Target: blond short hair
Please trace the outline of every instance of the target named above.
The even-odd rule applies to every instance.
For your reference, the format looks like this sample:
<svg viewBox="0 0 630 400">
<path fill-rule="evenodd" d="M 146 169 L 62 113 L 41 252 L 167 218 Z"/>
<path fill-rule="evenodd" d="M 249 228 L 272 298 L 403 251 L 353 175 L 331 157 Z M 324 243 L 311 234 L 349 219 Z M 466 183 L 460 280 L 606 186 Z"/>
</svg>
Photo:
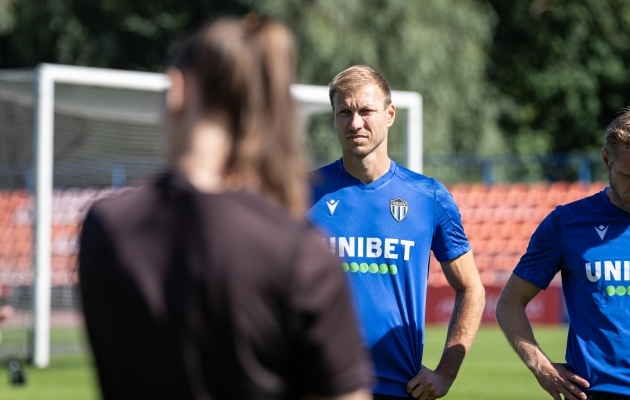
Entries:
<svg viewBox="0 0 630 400">
<path fill-rule="evenodd" d="M 624 109 L 622 114 L 609 124 L 606 130 L 605 148 L 610 157 L 614 159 L 617 154 L 617 150 L 621 147 L 626 148 L 630 148 L 630 107 Z"/>
<path fill-rule="evenodd" d="M 336 75 L 329 85 L 329 96 L 331 104 L 334 110 L 334 105 L 333 101 L 334 93 L 338 91 L 347 94 L 351 94 L 366 84 L 376 84 L 384 95 L 385 99 L 385 107 L 391 104 L 391 89 L 388 82 L 381 72 L 372 67 L 364 65 L 355 65 L 350 67 Z"/>
</svg>

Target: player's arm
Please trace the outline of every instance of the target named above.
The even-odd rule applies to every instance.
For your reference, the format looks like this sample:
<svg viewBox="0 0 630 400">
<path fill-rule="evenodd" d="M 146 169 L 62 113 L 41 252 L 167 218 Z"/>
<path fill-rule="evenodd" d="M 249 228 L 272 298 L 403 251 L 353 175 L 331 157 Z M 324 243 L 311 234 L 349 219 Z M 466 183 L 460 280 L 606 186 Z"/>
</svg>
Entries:
<svg viewBox="0 0 630 400">
<path fill-rule="evenodd" d="M 456 376 L 466 354 L 472 345 L 480 324 L 485 302 L 485 292 L 478 273 L 471 250 L 461 256 L 452 260 L 440 263 L 449 284 L 456 292 L 454 307 L 448 329 L 445 347 L 437 368 L 433 371 L 423 366 L 421 370 L 407 385 L 407 391 L 414 397 L 422 400 L 439 398 L 446 395 Z"/>
<path fill-rule="evenodd" d="M 525 311 L 527 304 L 541 291 L 538 287 L 514 274 L 512 274 L 502 292 L 496 308 L 496 318 L 508 341 L 520 358 L 533 373 L 541 386 L 545 390 L 555 399 L 560 400 L 560 392 L 564 395 L 565 399 L 586 399 L 587 397 L 575 384 L 588 388 L 589 384 L 585 379 L 572 372 L 566 364 L 554 363 L 550 361 L 536 342 L 531 325 Z"/>
</svg>

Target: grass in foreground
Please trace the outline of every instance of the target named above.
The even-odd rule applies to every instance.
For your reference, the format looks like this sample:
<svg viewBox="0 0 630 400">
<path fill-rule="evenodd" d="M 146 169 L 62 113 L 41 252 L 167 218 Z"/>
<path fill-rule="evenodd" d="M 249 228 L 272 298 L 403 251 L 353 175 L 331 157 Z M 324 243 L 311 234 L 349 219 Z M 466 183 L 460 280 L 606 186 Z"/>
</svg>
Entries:
<svg viewBox="0 0 630 400">
<path fill-rule="evenodd" d="M 98 399 L 95 371 L 92 366 L 92 358 L 86 350 L 86 339 L 82 329 L 74 327 L 52 327 L 51 332 L 51 344 L 52 352 L 49 369 L 37 369 L 30 365 L 23 365 L 27 381 L 25 385 L 11 385 L 4 357 L 0 375 L 0 400 L 66 400 L 83 399 L 87 400 Z M 18 345 L 23 349 L 25 338 L 24 327 L 16 328 L 6 327 L 2 329 L 3 341 L 0 346 Z"/>
<path fill-rule="evenodd" d="M 499 399 L 522 400 L 551 399 L 550 395 L 539 386 L 534 376 L 520 360 L 507 342 L 498 326 L 489 325 L 481 328 L 473 346 L 466 358 L 456 380 L 445 398 L 454 400 L 459 399 Z M 547 327 L 539 326 L 534 328 L 536 338 L 542 348 L 553 362 L 564 362 L 567 329 L 565 326 L 559 327 Z M 430 368 L 436 367 L 442 352 L 446 335 L 446 327 L 432 327 L 427 330 L 425 341 L 425 350 L 423 364 Z"/>
<path fill-rule="evenodd" d="M 0 374 L 0 399 L 7 400 L 61 400 L 84 399 L 89 400 L 98 398 L 91 358 L 87 353 L 81 354 L 52 355 L 49 369 L 37 369 L 31 366 L 26 366 L 27 382 L 24 386 L 10 385 L 8 381 L 9 377 L 5 366 Z"/>
<path fill-rule="evenodd" d="M 521 362 L 507 343 L 498 327 L 490 325 L 482 327 L 472 348 L 463 365 L 455 382 L 446 398 L 451 400 L 488 399 L 533 400 L 550 398 L 538 385 L 532 374 Z M 70 353 L 52 354 L 49 368 L 41 370 L 26 366 L 28 383 L 22 387 L 9 385 L 6 366 L 0 372 L 0 400 L 90 400 L 99 398 L 96 383 L 95 373 L 90 355 L 85 352 L 76 352 L 76 348 L 84 344 L 83 333 L 76 328 L 56 328 L 51 332 L 53 349 L 75 349 Z M 535 327 L 536 338 L 552 360 L 563 362 L 566 336 L 566 327 Z M 424 364 L 433 369 L 437 364 L 442 351 L 446 334 L 446 327 L 429 327 L 426 334 Z"/>
</svg>

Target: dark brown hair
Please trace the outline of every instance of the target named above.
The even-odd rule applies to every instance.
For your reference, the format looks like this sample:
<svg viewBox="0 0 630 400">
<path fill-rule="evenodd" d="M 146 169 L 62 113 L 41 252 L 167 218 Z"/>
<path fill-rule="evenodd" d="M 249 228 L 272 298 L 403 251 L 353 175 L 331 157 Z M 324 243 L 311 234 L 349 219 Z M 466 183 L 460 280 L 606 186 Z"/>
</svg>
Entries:
<svg viewBox="0 0 630 400">
<path fill-rule="evenodd" d="M 605 149 L 611 159 L 614 160 L 617 155 L 617 151 L 619 147 L 630 148 L 630 107 L 625 109 L 624 109 L 622 114 L 610 123 L 606 130 L 606 136 Z"/>
<path fill-rule="evenodd" d="M 295 50 L 293 38 L 288 29 L 271 19 L 250 13 L 243 18 L 223 18 L 209 24 L 181 44 L 167 65 L 183 70 L 192 71 L 198 79 L 205 112 L 223 114 L 229 119 L 233 143 L 225 171 L 229 181 L 255 188 L 286 206 L 294 216 L 302 216 L 306 209 L 306 168 L 302 145 L 296 131 L 296 107 L 289 89 L 295 78 Z"/>
<path fill-rule="evenodd" d="M 381 72 L 372 67 L 364 65 L 355 65 L 350 67 L 336 75 L 329 85 L 329 96 L 331 104 L 334 110 L 333 96 L 335 92 L 339 91 L 346 94 L 352 94 L 361 87 L 367 84 L 376 84 L 382 92 L 385 98 L 385 108 L 391 103 L 391 89 L 388 82 Z"/>
</svg>

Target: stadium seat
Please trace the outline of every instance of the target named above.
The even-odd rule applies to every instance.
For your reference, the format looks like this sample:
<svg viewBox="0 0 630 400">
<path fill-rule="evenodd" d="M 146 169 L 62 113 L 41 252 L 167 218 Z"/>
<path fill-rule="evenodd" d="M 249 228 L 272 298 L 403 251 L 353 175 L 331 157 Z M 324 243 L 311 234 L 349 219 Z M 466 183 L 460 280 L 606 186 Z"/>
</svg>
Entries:
<svg viewBox="0 0 630 400">
<path fill-rule="evenodd" d="M 469 238 L 482 279 L 484 283 L 503 284 L 525 251 L 531 236 L 539 224 L 557 204 L 566 204 L 579 198 L 599 192 L 606 186 L 606 182 L 597 182 L 590 185 L 583 185 L 579 183 L 523 184 L 486 186 L 481 184 L 459 184 L 450 186 L 450 190 L 460 210 L 466 234 Z M 82 220 L 89 206 L 97 199 L 109 196 L 113 193 L 113 189 L 68 189 L 55 191 L 53 198 L 53 214 L 52 241 L 57 240 L 57 250 L 62 254 L 53 254 L 52 261 L 55 282 L 70 282 L 76 278 L 76 242 Z M 24 190 L 0 190 L 0 270 L 15 269 L 32 270 L 32 228 L 31 223 L 32 197 Z M 439 264 L 432 255 L 430 263 L 429 285 L 448 285 Z"/>
<path fill-rule="evenodd" d="M 453 195 L 460 209 L 465 231 L 470 241 L 474 254 L 476 263 L 484 283 L 504 284 L 526 250 L 532 234 L 543 219 L 559 204 L 565 204 L 598 192 L 607 185 L 603 181 L 587 185 L 579 183 L 556 182 L 551 184 L 542 183 L 486 186 L 479 184 L 458 184 L 451 187 Z M 432 263 L 430 281 L 445 284 L 439 264 L 435 267 Z"/>
</svg>

